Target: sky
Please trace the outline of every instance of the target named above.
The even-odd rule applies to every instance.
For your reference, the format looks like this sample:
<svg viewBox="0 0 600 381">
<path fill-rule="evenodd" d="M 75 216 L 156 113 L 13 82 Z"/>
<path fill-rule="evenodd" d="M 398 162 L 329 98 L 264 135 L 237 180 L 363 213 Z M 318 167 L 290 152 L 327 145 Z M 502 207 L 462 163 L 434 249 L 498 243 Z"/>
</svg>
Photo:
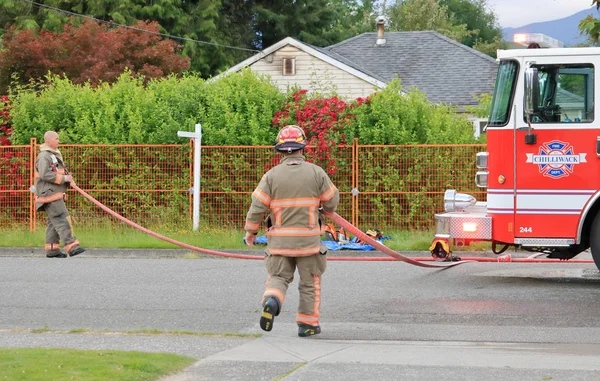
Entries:
<svg viewBox="0 0 600 381">
<path fill-rule="evenodd" d="M 592 0 L 487 0 L 488 7 L 497 15 L 498 21 L 501 27 L 520 27 L 531 23 L 547 21 L 558 19 L 570 16 L 580 11 L 591 8 Z"/>
</svg>

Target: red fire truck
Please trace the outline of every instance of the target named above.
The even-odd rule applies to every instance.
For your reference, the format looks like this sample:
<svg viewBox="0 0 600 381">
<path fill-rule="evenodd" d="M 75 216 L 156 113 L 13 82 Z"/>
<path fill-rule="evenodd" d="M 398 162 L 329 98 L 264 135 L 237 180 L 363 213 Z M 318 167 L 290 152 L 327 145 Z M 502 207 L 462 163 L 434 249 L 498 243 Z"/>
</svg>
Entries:
<svg viewBox="0 0 600 381">
<path fill-rule="evenodd" d="M 547 254 L 549 258 L 570 259 L 590 247 L 595 264 L 600 270 L 600 113 L 596 117 L 595 106 L 596 92 L 600 92 L 600 74 L 596 80 L 595 68 L 600 66 L 600 48 L 542 48 L 498 51 L 499 66 L 487 131 L 487 152 L 478 153 L 476 159 L 477 173 L 475 179 L 477 186 L 487 189 L 487 202 L 479 202 L 472 196 L 451 190 L 445 191 L 444 200 L 446 213 L 436 215 L 436 234 L 431 250 L 435 258 L 451 258 L 450 245 L 467 245 L 473 241 L 490 241 L 494 252 L 498 254 L 510 246 Z"/>
</svg>

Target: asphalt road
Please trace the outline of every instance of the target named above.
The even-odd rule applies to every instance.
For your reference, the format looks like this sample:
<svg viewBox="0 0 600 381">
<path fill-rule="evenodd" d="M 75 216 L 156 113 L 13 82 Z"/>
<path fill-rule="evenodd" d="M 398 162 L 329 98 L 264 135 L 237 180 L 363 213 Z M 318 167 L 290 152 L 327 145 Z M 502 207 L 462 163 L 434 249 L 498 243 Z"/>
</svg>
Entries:
<svg viewBox="0 0 600 381">
<path fill-rule="evenodd" d="M 183 251 L 121 251 L 91 250 L 80 257 L 64 259 L 45 259 L 36 251 L 0 249 L 0 347 L 23 347 L 28 346 L 139 350 L 180 353 L 197 358 L 198 364 L 171 380 L 271 380 L 286 374 L 285 380 L 339 379 L 343 380 L 384 379 L 423 380 L 600 380 L 600 277 L 594 264 L 560 263 L 556 264 L 470 263 L 446 270 L 422 269 L 398 262 L 329 262 L 323 281 L 321 335 L 308 339 L 297 338 L 294 319 L 298 296 L 295 283 L 289 290 L 281 315 L 276 319 L 273 331 L 259 338 L 211 336 L 33 333 L 19 331 L 43 328 L 62 331 L 78 329 L 118 332 L 147 329 L 217 333 L 263 333 L 258 326 L 260 302 L 266 276 L 262 262 L 213 258 L 181 259 Z"/>
</svg>

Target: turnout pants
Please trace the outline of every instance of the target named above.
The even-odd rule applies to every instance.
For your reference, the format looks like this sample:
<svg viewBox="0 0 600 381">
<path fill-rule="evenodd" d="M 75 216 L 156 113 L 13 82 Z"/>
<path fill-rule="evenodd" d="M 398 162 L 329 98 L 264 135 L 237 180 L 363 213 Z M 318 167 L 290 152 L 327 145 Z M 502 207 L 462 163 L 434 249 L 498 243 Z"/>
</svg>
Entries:
<svg viewBox="0 0 600 381">
<path fill-rule="evenodd" d="M 42 208 L 47 214 L 47 223 L 45 247 L 46 254 L 55 254 L 60 251 L 60 241 L 62 241 L 66 252 L 68 253 L 79 244 L 79 243 L 73 235 L 68 212 L 64 200 L 61 199 L 44 205 Z"/>
<path fill-rule="evenodd" d="M 280 308 L 284 302 L 286 292 L 290 283 L 293 281 L 296 267 L 300 277 L 298 288 L 299 292 L 299 303 L 297 313 L 296 322 L 315 326 L 319 326 L 321 294 L 321 278 L 326 268 L 327 261 L 326 255 L 316 254 L 311 256 L 299 257 L 291 257 L 275 255 L 267 255 L 265 258 L 265 263 L 269 276 L 266 282 L 266 288 L 263 298 L 263 303 L 267 296 L 274 296 L 280 301 Z"/>
</svg>

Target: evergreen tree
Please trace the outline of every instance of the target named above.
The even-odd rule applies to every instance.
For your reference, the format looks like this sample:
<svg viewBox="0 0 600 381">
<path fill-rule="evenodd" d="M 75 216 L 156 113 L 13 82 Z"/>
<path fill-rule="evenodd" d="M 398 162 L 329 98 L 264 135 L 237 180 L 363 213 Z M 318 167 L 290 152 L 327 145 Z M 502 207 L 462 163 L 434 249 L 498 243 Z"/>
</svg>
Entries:
<svg viewBox="0 0 600 381">
<path fill-rule="evenodd" d="M 412 31 L 434 30 L 456 41 L 462 41 L 475 33 L 468 30 L 466 24 L 457 24 L 452 14 L 448 14 L 448 7 L 440 4 L 439 0 L 405 0 L 399 2 L 389 10 L 391 30 Z"/>
<path fill-rule="evenodd" d="M 263 49 L 289 36 L 310 44 L 324 46 L 336 42 L 324 36 L 336 25 L 338 8 L 330 6 L 330 2 L 323 0 L 299 0 L 295 1 L 277 0 L 255 0 L 253 29 L 256 34 L 254 45 L 257 49 Z"/>
<path fill-rule="evenodd" d="M 497 39 L 502 39 L 502 31 L 497 21 L 495 13 L 486 10 L 487 0 L 440 0 L 440 5 L 447 6 L 448 12 L 452 14 L 456 24 L 465 24 L 468 30 L 477 32 L 477 34 L 469 36 L 461 42 L 468 46 L 473 47 L 476 41 L 480 41 L 484 43 L 490 43 Z"/>
<path fill-rule="evenodd" d="M 327 33 L 331 41 L 338 42 L 366 32 L 376 32 L 376 26 L 375 18 L 382 14 L 379 1 L 367 0 L 332 0 L 331 2 L 338 10 L 338 17 L 335 26 Z"/>
<path fill-rule="evenodd" d="M 252 26 L 253 12 L 253 1 L 245 0 L 221 0 L 221 7 L 217 27 L 219 35 L 219 40 L 227 45 L 252 49 L 255 36 Z M 226 62 L 224 62 L 225 68 L 232 66 L 242 61 L 256 53 L 256 50 L 245 51 L 237 49 L 224 49 Z"/>
<path fill-rule="evenodd" d="M 391 30 L 434 30 L 446 36 L 491 56 L 495 58 L 497 49 L 506 49 L 508 45 L 502 38 L 502 32 L 497 23 L 495 14 L 486 10 L 486 0 L 402 0 L 389 10 Z"/>
</svg>

